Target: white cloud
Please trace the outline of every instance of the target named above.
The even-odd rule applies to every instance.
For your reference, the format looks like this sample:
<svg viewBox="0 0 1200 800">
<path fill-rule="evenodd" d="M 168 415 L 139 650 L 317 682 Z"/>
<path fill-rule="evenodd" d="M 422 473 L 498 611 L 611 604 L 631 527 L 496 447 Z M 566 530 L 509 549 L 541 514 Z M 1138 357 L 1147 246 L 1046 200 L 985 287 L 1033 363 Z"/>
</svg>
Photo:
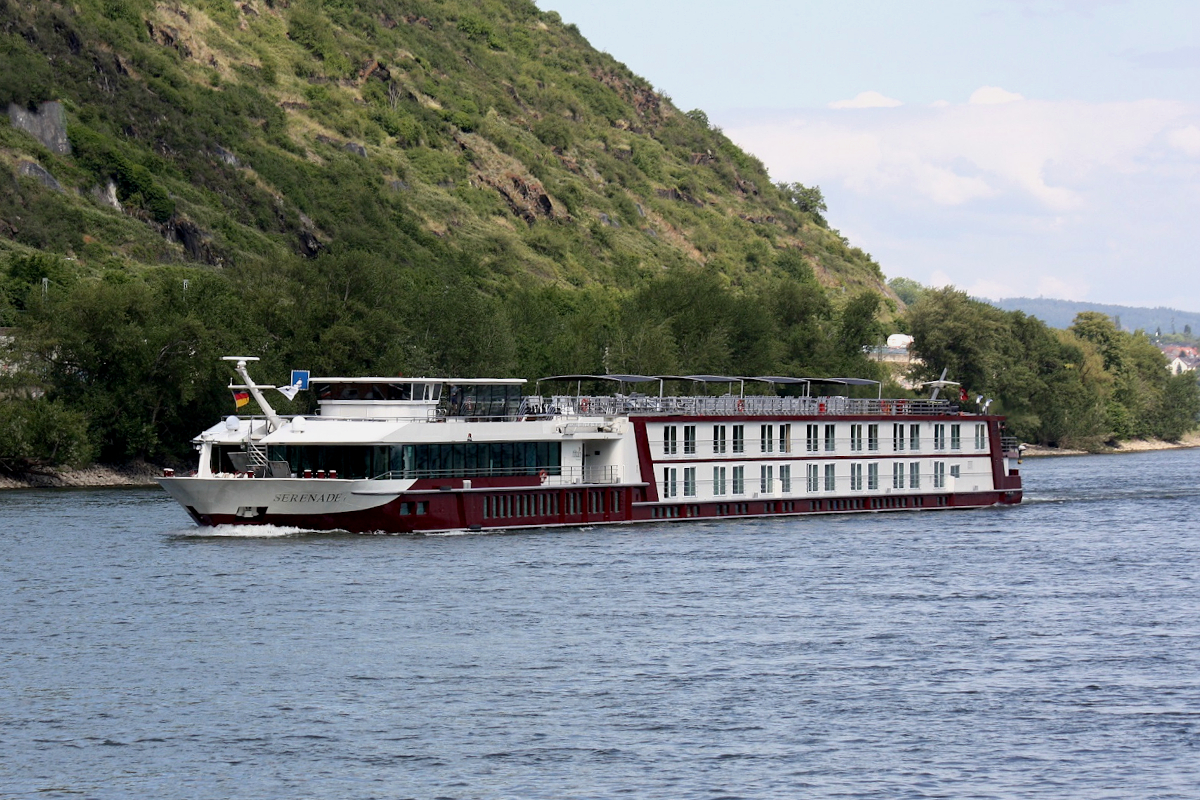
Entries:
<svg viewBox="0 0 1200 800">
<path fill-rule="evenodd" d="M 835 101 L 829 104 L 829 108 L 834 109 L 892 108 L 902 106 L 902 101 L 890 98 L 876 91 L 865 91 L 860 93 L 852 99 Z"/>
<path fill-rule="evenodd" d="M 1195 124 L 1171 131 L 1167 136 L 1167 140 L 1171 145 L 1189 156 L 1200 157 L 1200 128 Z"/>
<path fill-rule="evenodd" d="M 830 206 L 828 219 L 855 243 L 877 256 L 887 275 L 906 275 L 926 283 L 959 285 L 980 296 L 1036 295 L 1200 309 L 1200 285 L 1194 281 L 1195 252 L 1200 251 L 1200 161 L 1200 106 L 1174 101 L 1151 100 L 1110 103 L 1027 101 L 898 107 L 863 115 L 812 109 L 720 120 L 728 135 L 767 164 L 776 179 L 820 185 Z"/>
<path fill-rule="evenodd" d="M 969 99 L 969 103 L 975 105 L 996 105 L 1020 101 L 1025 99 L 1022 95 L 1008 91 L 999 87 L 985 86 L 974 91 Z"/>
</svg>

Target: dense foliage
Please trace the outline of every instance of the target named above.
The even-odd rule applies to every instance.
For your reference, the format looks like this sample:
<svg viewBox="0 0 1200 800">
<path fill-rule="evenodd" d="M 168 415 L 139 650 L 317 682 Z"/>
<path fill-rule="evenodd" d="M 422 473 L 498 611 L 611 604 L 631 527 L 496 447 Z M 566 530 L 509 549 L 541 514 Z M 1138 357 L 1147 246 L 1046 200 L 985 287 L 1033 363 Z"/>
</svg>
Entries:
<svg viewBox="0 0 1200 800">
<path fill-rule="evenodd" d="M 255 370 L 265 380 L 282 380 L 291 368 L 308 368 L 319 374 L 523 375 L 528 378 L 575 372 L 729 372 L 751 374 L 874 374 L 876 365 L 866 360 L 860 342 L 878 339 L 879 295 L 864 291 L 835 306 L 813 276 L 794 264 L 786 277 L 775 275 L 736 290 L 699 267 L 670 271 L 627 292 L 542 285 L 515 290 L 502 302 L 477 290 L 468 269 L 454 275 L 421 268 L 397 271 L 382 257 L 324 255 L 312 261 L 294 257 L 278 264 L 218 272 L 168 267 L 135 279 L 111 274 L 100 280 L 71 278 L 68 263 L 42 257 L 9 261 L 3 295 L 11 309 L 19 309 L 14 352 L 20 354 L 17 372 L 4 379 L 8 387 L 34 387 L 45 392 L 44 405 L 72 411 L 58 426 L 77 435 L 86 422 L 79 449 L 59 453 L 59 460 L 74 460 L 96 451 L 105 460 L 180 458 L 197 429 L 232 411 L 222 354 L 256 355 L 264 360 Z M 312 400 L 303 394 L 292 403 L 276 397 L 281 410 L 306 411 Z M 0 438 L 0 458 L 11 462 L 35 451 L 9 448 Z M 44 292 L 40 277 L 50 273 L 57 277 Z"/>
<path fill-rule="evenodd" d="M 945 367 L 973 396 L 983 395 L 996 401 L 993 410 L 1009 415 L 1009 426 L 1026 441 L 1087 448 L 1116 438 L 1149 437 L 1176 440 L 1195 426 L 1200 409 L 1200 392 L 1194 374 L 1170 375 L 1165 357 L 1142 332 L 1123 332 L 1112 319 L 1098 312 L 1080 312 L 1069 330 L 1057 330 L 1019 311 L 1006 312 L 951 288 L 936 290 L 922 288 L 906 315 L 916 351 L 924 360 L 921 377 L 934 379 Z"/>
</svg>

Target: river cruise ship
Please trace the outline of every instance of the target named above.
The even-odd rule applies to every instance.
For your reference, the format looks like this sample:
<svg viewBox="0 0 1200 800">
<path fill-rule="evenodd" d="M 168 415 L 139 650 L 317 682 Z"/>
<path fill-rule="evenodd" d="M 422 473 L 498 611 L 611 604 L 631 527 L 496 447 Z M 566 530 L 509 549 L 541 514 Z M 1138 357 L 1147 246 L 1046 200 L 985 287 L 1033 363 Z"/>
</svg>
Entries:
<svg viewBox="0 0 1200 800">
<path fill-rule="evenodd" d="M 263 394 L 274 387 L 255 384 L 246 369 L 251 357 L 230 357 L 242 382 L 230 388 L 254 398 L 262 415 L 228 417 L 193 440 L 200 457 L 194 475 L 163 474 L 160 483 L 200 525 L 269 524 L 319 530 L 402 533 L 585 525 L 718 518 L 955 509 L 1019 503 L 1023 499 L 1016 440 L 1005 436 L 1002 416 L 967 412 L 947 399 L 915 400 L 847 397 L 849 387 L 876 386 L 875 382 L 850 378 L 599 375 L 556 376 L 538 381 L 535 395 L 522 393 L 526 380 L 378 377 L 301 378 L 282 392 L 314 391 L 318 414 L 280 417 Z M 670 385 L 694 387 L 686 397 L 662 394 Z M 612 394 L 583 393 L 587 387 L 611 386 Z M 771 388 L 768 394 L 746 394 L 747 385 Z M 542 396 L 543 383 L 564 392 Z"/>
</svg>

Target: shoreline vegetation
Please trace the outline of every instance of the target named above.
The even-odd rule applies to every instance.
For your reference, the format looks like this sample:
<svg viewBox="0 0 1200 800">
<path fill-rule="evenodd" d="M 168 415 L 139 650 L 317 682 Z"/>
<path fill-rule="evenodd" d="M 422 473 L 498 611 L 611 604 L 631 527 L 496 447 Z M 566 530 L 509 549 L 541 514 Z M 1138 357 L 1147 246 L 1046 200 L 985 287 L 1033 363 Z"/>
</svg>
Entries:
<svg viewBox="0 0 1200 800">
<path fill-rule="evenodd" d="M 155 480 L 161 473 L 162 468 L 142 461 L 124 465 L 95 464 L 81 469 L 52 469 L 6 476 L 0 475 L 0 489 L 93 488 L 147 487 L 156 485 Z M 1131 453 L 1195 448 L 1200 447 L 1200 431 L 1193 431 L 1175 441 L 1152 439 L 1136 439 L 1119 442 L 1114 446 L 1105 445 L 1099 450 L 1088 450 L 1028 445 L 1023 458 Z"/>
</svg>

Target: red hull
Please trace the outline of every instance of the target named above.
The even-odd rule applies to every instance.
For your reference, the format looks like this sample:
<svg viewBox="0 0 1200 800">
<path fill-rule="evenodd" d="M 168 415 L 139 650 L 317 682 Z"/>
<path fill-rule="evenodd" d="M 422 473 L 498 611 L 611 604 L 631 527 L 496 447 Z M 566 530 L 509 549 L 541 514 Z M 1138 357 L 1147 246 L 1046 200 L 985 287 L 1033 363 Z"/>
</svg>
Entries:
<svg viewBox="0 0 1200 800">
<path fill-rule="evenodd" d="M 264 515 L 250 520 L 229 515 L 193 515 L 201 525 L 244 524 L 266 524 L 297 527 L 312 530 L 339 530 L 357 533 L 415 533 L 454 530 L 501 530 L 515 528 L 593 525 L 697 519 L 753 518 L 818 514 L 978 508 L 1021 503 L 1021 489 L 969 493 L 872 496 L 847 496 L 796 499 L 784 498 L 691 503 L 645 501 L 646 487 L 625 487 L 537 489 L 508 492 L 450 491 L 411 493 L 371 510 L 331 515 Z M 504 516 L 485 516 L 489 498 L 498 507 L 505 496 L 509 501 L 502 506 L 511 512 Z M 541 504 L 558 510 L 553 513 L 539 513 L 538 495 L 555 500 Z M 400 514 L 402 508 L 412 510 L 423 503 L 424 514 Z"/>
</svg>

